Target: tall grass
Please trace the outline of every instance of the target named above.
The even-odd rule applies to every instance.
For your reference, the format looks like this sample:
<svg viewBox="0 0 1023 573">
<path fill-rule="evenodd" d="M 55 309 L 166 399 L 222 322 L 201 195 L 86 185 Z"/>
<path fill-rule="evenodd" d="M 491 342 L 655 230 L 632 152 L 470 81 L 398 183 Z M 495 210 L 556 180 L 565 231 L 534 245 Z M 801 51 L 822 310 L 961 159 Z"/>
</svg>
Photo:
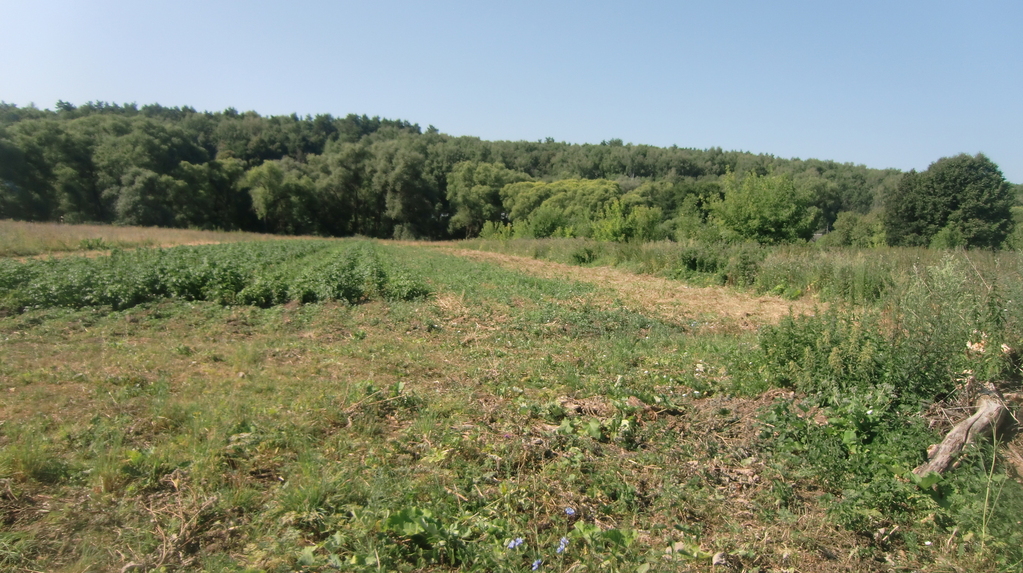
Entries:
<svg viewBox="0 0 1023 573">
<path fill-rule="evenodd" d="M 972 270 L 977 283 L 1008 283 L 1020 276 L 1023 265 L 1019 252 L 949 251 L 921 248 L 888 247 L 872 248 L 821 247 L 813 244 L 773 246 L 754 244 L 711 243 L 694 240 L 679 242 L 623 243 L 601 242 L 585 239 L 532 239 L 492 240 L 476 239 L 459 243 L 467 248 L 500 252 L 584 266 L 616 266 L 639 273 L 660 275 L 702 285 L 726 285 L 749 289 L 757 293 L 771 293 L 794 299 L 808 295 L 825 302 L 846 302 L 856 304 L 879 304 L 887 298 L 897 283 L 918 269 L 936 266 L 949 254 Z"/>
<path fill-rule="evenodd" d="M 938 264 L 911 267 L 896 275 L 878 306 L 835 305 L 815 316 L 790 317 L 777 326 L 766 327 L 759 335 L 765 373 L 773 385 L 795 388 L 804 396 L 800 405 L 780 401 L 766 417 L 768 438 L 787 476 L 811 475 L 822 483 L 833 502 L 831 513 L 839 523 L 866 536 L 882 528 L 886 531 L 921 514 L 930 513 L 935 524 L 934 533 L 953 541 L 959 533 L 966 547 L 983 554 L 991 541 L 999 545 L 992 561 L 1009 571 L 1023 562 L 1023 537 L 1017 524 L 1023 487 L 1009 479 L 1005 467 L 991 445 L 978 445 L 946 476 L 931 475 L 923 483 L 909 472 L 926 459 L 926 447 L 941 439 L 930 427 L 943 420 L 928 417 L 927 412 L 970 410 L 967 380 L 993 384 L 1004 390 L 1018 390 L 1021 372 L 1017 352 L 1023 345 L 1023 282 L 1011 257 L 947 252 Z M 1003 503 L 991 503 L 992 485 L 997 480 L 998 492 L 1011 492 Z M 813 423 L 804 413 L 817 408 L 823 422 Z M 918 538 L 906 536 L 906 541 L 916 545 Z"/>
</svg>

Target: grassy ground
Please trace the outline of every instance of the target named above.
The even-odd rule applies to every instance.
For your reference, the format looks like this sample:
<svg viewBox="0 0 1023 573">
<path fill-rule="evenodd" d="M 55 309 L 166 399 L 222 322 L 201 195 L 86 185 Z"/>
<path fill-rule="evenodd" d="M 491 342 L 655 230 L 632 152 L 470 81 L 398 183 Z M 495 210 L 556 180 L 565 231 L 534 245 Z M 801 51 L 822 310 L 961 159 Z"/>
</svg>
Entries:
<svg viewBox="0 0 1023 573">
<path fill-rule="evenodd" d="M 860 248 L 836 248 L 810 244 L 767 246 L 754 244 L 709 243 L 695 240 L 679 243 L 667 241 L 644 243 L 621 243 L 599 242 L 588 239 L 532 239 L 498 240 L 476 239 L 459 243 L 460 248 L 502 253 L 586 267 L 613 267 L 634 273 L 654 275 L 681 280 L 690 285 L 711 286 L 728 285 L 761 294 L 771 293 L 792 301 L 807 297 L 817 301 L 850 303 L 858 305 L 878 305 L 888 301 L 906 275 L 920 269 L 938 265 L 950 255 L 965 263 L 984 281 L 1015 280 L 1020 276 L 1020 253 L 1012 251 L 951 251 L 936 249 L 896 247 Z"/>
<path fill-rule="evenodd" d="M 280 237 L 252 233 L 172 229 L 148 227 L 123 227 L 108 225 L 65 225 L 57 223 L 38 223 L 0 220 L 0 257 L 29 256 L 77 251 L 105 251 L 115 248 L 155 247 L 188 244 L 195 245 L 228 242 L 276 239 Z"/>
<path fill-rule="evenodd" d="M 264 571 L 327 570 L 605 571 L 946 571 L 1013 570 L 1016 552 L 988 533 L 1017 526 L 1020 490 L 999 466 L 987 482 L 954 482 L 954 502 L 976 508 L 977 521 L 953 522 L 927 493 L 896 480 L 872 482 L 913 507 L 896 516 L 844 501 L 864 493 L 820 470 L 821 461 L 837 459 L 835 472 L 850 471 L 865 447 L 860 441 L 836 454 L 826 419 L 832 408 L 794 409 L 806 390 L 780 386 L 762 347 L 764 325 L 777 323 L 793 303 L 797 312 L 815 313 L 811 302 L 697 289 L 660 279 L 561 266 L 536 267 L 519 260 L 405 245 L 378 247 L 425 280 L 434 292 L 427 300 L 253 307 L 165 299 L 130 308 L 40 309 L 0 318 L 0 568 L 13 571 L 250 570 Z M 908 413 L 904 424 L 924 446 L 941 435 L 941 426 L 927 430 L 924 416 Z M 980 464 L 991 451 L 981 451 L 963 466 Z M 922 460 L 922 446 L 908 457 Z"/>
</svg>

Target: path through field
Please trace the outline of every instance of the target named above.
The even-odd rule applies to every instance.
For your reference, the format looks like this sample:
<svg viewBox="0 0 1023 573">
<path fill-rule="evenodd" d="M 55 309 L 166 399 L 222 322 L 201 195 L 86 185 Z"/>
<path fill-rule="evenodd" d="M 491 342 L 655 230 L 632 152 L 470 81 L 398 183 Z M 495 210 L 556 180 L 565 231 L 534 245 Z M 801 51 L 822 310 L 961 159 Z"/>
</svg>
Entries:
<svg viewBox="0 0 1023 573">
<path fill-rule="evenodd" d="M 692 287 L 682 282 L 648 275 L 641 275 L 610 267 L 583 267 L 507 254 L 458 248 L 447 244 L 434 244 L 434 246 L 452 254 L 474 260 L 489 262 L 510 269 L 546 278 L 588 282 L 610 289 L 629 307 L 676 322 L 697 320 L 703 322 L 712 321 L 743 329 L 755 329 L 764 324 L 776 323 L 791 312 L 797 314 L 814 314 L 815 301 L 804 299 L 789 301 L 776 296 L 755 296 L 726 287 Z"/>
</svg>

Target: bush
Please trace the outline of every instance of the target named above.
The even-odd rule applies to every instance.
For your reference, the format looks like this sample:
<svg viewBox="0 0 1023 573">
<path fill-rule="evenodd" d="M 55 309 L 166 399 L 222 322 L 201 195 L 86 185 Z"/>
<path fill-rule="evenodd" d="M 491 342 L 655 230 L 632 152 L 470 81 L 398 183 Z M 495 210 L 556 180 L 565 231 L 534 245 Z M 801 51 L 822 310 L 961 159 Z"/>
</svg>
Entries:
<svg viewBox="0 0 1023 573">
<path fill-rule="evenodd" d="M 820 210 L 812 205 L 814 198 L 810 192 L 797 187 L 789 176 L 783 175 L 758 175 L 750 172 L 740 181 L 734 173 L 729 173 L 721 179 L 724 190 L 724 198 L 709 205 L 715 220 L 728 232 L 741 240 L 751 240 L 766 244 L 777 244 L 810 239 L 817 228 L 821 215 Z"/>
<path fill-rule="evenodd" d="M 906 278 L 883 308 L 857 309 L 834 306 L 814 316 L 787 317 L 777 326 L 766 327 L 761 333 L 760 344 L 773 383 L 815 395 L 825 404 L 834 404 L 838 397 L 882 387 L 891 392 L 896 402 L 911 407 L 943 398 L 951 392 L 964 371 L 975 372 L 982 380 L 993 380 L 1009 376 L 1013 367 L 1008 356 L 996 351 L 1004 341 L 1018 342 L 1018 333 L 1008 332 L 1002 310 L 1007 303 L 997 291 L 981 290 L 961 263 L 949 257 L 939 265 L 927 268 Z M 993 351 L 981 353 L 967 351 L 967 343 L 982 342 Z"/>
<path fill-rule="evenodd" d="M 1003 341 L 1016 348 L 1020 341 L 1020 320 L 1009 301 L 1019 296 L 1019 288 L 989 282 L 961 259 L 949 256 L 938 264 L 919 269 L 896 282 L 880 308 L 855 308 L 835 305 L 815 316 L 788 317 L 777 326 L 765 328 L 759 337 L 765 372 L 771 383 L 806 393 L 801 403 L 782 400 L 762 415 L 764 434 L 784 473 L 808 477 L 823 484 L 833 518 L 844 527 L 868 535 L 899 523 L 910 546 L 914 528 L 950 537 L 958 530 L 965 543 L 972 538 L 1013 541 L 1000 545 L 995 561 L 1008 564 L 1020 559 L 1018 521 L 1020 485 L 1006 478 L 1003 469 L 993 470 L 994 454 L 985 446 L 966 454 L 959 468 L 944 476 L 915 476 L 910 471 L 925 460 L 927 446 L 940 440 L 920 414 L 930 403 L 948 398 L 966 375 L 972 374 L 982 381 L 1004 380 L 1015 373 L 1011 356 L 999 350 Z M 990 496 L 1005 487 L 1013 502 L 1003 505 Z"/>
</svg>

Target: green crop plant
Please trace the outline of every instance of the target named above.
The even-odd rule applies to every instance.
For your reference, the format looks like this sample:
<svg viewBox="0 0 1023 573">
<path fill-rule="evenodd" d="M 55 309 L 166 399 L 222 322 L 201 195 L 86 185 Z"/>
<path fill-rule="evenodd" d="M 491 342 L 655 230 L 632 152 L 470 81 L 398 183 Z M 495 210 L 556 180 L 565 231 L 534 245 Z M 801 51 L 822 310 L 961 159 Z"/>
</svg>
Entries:
<svg viewBox="0 0 1023 573">
<path fill-rule="evenodd" d="M 7 310 L 22 311 L 29 308 L 109 306 L 115 309 L 129 308 L 144 302 L 166 297 L 197 301 L 202 300 L 225 304 L 247 304 L 266 308 L 293 300 L 304 302 L 339 300 L 354 304 L 370 297 L 409 300 L 429 295 L 429 287 L 398 265 L 384 263 L 371 243 L 314 241 L 276 241 L 114 252 L 107 257 L 31 260 L 22 262 L 0 261 L 0 301 Z"/>
</svg>

